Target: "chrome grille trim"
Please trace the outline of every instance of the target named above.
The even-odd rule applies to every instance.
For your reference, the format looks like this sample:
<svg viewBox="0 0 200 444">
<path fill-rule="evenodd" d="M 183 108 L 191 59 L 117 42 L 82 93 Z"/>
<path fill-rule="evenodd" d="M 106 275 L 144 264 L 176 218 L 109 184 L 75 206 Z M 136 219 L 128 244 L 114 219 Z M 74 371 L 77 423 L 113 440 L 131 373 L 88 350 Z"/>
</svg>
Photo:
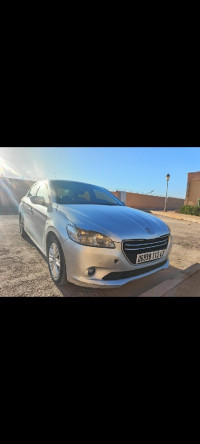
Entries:
<svg viewBox="0 0 200 444">
<path fill-rule="evenodd" d="M 150 251 L 155 251 L 168 249 L 167 248 L 169 240 L 169 234 L 167 235 L 161 236 L 154 239 L 146 239 L 124 240 L 122 243 L 122 250 L 127 260 L 132 264 L 136 264 L 136 258 L 137 254 L 138 254 Z"/>
<path fill-rule="evenodd" d="M 151 246 L 140 247 L 134 248 L 129 248 L 125 247 L 126 249 L 126 251 L 137 251 L 138 249 L 140 250 L 155 248 L 155 247 L 156 246 L 152 244 Z M 157 246 L 158 246 L 160 250 L 160 247 L 165 247 L 161 249 L 165 249 L 167 245 L 167 242 L 166 242 L 164 243 L 163 243 L 156 245 Z"/>
<path fill-rule="evenodd" d="M 166 240 L 162 240 L 154 242 L 148 242 L 148 245 L 152 245 L 159 244 L 165 242 L 167 242 L 167 238 Z M 125 240 L 126 246 L 131 246 L 133 245 L 138 247 L 142 245 L 144 245 L 144 243 L 139 243 L 135 244 L 135 243 L 133 244 L 127 243 Z"/>
</svg>

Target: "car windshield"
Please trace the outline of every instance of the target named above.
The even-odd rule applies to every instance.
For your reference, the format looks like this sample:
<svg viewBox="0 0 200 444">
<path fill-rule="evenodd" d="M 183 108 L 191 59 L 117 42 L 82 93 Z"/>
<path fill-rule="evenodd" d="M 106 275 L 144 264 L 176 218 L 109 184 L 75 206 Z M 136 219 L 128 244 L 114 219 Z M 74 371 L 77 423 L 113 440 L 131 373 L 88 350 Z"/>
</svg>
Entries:
<svg viewBox="0 0 200 444">
<path fill-rule="evenodd" d="M 60 204 L 84 204 L 107 205 L 114 205 L 123 206 L 123 203 L 119 200 L 111 193 L 105 189 L 100 187 L 82 183 L 66 181 L 50 181 L 51 194 L 54 202 Z"/>
</svg>

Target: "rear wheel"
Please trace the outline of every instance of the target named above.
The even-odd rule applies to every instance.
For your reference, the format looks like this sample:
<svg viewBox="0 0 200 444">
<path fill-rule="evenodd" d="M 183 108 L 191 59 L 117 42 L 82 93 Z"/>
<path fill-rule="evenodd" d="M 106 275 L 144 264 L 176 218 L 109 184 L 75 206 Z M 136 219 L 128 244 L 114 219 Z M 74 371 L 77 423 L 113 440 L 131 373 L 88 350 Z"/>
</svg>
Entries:
<svg viewBox="0 0 200 444">
<path fill-rule="evenodd" d="M 24 223 L 22 215 L 20 213 L 19 218 L 19 225 L 20 233 L 22 237 L 25 237 L 26 233 L 24 229 Z"/>
<path fill-rule="evenodd" d="M 47 247 L 47 255 L 49 270 L 51 277 L 55 284 L 62 286 L 66 284 L 67 283 L 66 268 L 65 260 L 63 251 L 61 245 L 56 236 L 52 234 L 49 238 L 48 240 Z"/>
</svg>

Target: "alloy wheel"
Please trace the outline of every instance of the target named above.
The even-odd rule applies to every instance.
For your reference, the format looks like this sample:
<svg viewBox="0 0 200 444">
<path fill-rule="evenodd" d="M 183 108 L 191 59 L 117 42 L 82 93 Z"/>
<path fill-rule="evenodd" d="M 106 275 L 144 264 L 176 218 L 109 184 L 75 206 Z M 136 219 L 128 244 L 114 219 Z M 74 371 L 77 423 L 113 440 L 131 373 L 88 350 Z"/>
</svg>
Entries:
<svg viewBox="0 0 200 444">
<path fill-rule="evenodd" d="M 60 271 L 61 263 L 59 249 L 56 243 L 54 242 L 50 244 L 49 251 L 49 264 L 51 272 L 53 279 L 57 280 L 58 279 L 60 275 Z"/>
</svg>

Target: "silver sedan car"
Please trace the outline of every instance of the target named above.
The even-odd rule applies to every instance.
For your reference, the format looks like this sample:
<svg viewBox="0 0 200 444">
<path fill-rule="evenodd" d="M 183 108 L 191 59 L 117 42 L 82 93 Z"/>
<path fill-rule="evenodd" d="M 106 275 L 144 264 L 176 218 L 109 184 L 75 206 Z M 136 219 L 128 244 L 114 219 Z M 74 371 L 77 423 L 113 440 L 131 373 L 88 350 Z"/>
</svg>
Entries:
<svg viewBox="0 0 200 444">
<path fill-rule="evenodd" d="M 64 285 L 67 281 L 86 287 L 116 287 L 121 286 L 133 280 L 150 275 L 169 266 L 168 256 L 171 245 L 171 236 L 169 227 L 162 221 L 150 214 L 126 206 L 112 194 L 104 188 L 90 184 L 61 180 L 45 180 L 36 182 L 22 199 L 19 206 L 19 216 L 20 232 L 23 237 L 27 233 L 32 240 L 47 258 L 50 274 L 54 282 L 58 285 Z"/>
</svg>

